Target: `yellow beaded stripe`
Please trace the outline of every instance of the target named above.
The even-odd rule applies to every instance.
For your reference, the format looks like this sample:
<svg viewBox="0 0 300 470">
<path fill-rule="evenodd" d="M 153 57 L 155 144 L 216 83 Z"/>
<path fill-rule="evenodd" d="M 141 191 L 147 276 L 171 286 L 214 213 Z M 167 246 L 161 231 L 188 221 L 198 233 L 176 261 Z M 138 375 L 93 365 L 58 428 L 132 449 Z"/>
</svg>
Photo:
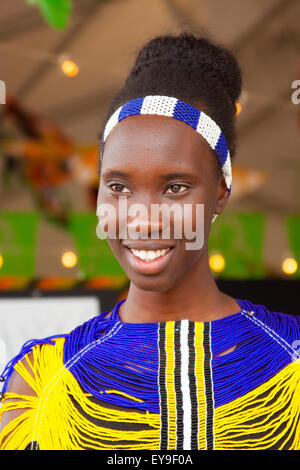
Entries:
<svg viewBox="0 0 300 470">
<path fill-rule="evenodd" d="M 175 364 L 174 341 L 174 330 L 175 322 L 169 320 L 166 324 L 166 340 L 165 344 L 166 356 L 166 371 L 165 375 L 167 395 L 168 411 L 168 449 L 176 449 L 176 442 L 177 438 L 176 431 L 176 399 L 175 395 L 174 372 Z"/>
<path fill-rule="evenodd" d="M 33 364 L 26 355 L 26 361 L 32 371 L 35 378 L 31 376 L 22 362 L 16 364 L 15 369 L 33 389 L 37 396 L 33 397 L 23 396 L 13 393 L 6 393 L 0 413 L 0 418 L 5 411 L 25 408 L 26 410 L 21 416 L 11 421 L 3 430 L 0 436 L 0 449 L 24 450 L 30 442 L 37 441 L 41 450 L 78 450 L 86 448 L 93 449 L 123 449 L 127 450 L 138 449 L 159 449 L 160 425 L 159 414 L 118 410 L 104 407 L 90 399 L 91 395 L 84 392 L 74 377 L 63 365 L 63 350 L 64 338 L 58 338 L 55 347 L 51 345 L 34 346 L 33 351 Z M 148 425 L 146 430 L 112 430 L 107 427 L 96 424 L 89 420 L 78 410 L 72 397 L 79 403 L 82 410 L 92 418 L 115 423 L 127 423 L 128 429 L 132 423 Z M 120 393 L 115 390 L 108 390 L 103 393 Z M 10 398 L 17 398 L 16 402 L 7 401 Z M 130 397 L 133 401 L 132 407 L 134 407 L 135 397 Z"/>
<path fill-rule="evenodd" d="M 198 399 L 198 450 L 205 450 L 206 448 L 206 403 L 205 393 L 204 372 L 203 368 L 204 362 L 203 335 L 204 324 L 196 321 L 195 326 L 195 341 L 196 363 L 195 365 L 196 371 L 197 395 Z"/>
</svg>

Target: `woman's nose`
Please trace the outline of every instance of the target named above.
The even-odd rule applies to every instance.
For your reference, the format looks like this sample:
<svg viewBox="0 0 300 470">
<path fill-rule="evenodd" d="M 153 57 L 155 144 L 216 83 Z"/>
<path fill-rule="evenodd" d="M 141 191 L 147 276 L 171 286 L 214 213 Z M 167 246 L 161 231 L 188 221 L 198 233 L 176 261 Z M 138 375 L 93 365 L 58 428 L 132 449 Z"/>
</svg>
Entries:
<svg viewBox="0 0 300 470">
<path fill-rule="evenodd" d="M 151 208 L 152 204 L 147 204 L 140 202 L 142 203 L 136 203 L 129 206 L 128 209 L 127 225 L 128 233 L 129 238 L 149 238 L 158 239 L 162 230 L 162 222 L 161 218 L 154 217 Z"/>
</svg>

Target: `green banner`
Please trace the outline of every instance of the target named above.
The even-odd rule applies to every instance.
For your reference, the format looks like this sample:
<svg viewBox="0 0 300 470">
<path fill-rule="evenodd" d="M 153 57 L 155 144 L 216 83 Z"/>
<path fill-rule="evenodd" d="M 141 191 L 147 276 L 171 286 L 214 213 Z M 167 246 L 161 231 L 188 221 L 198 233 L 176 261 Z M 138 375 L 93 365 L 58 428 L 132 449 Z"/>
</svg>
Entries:
<svg viewBox="0 0 300 470">
<path fill-rule="evenodd" d="M 74 213 L 76 212 L 70 214 L 69 223 L 69 229 L 74 241 L 78 254 L 78 261 L 80 269 L 84 277 L 113 276 L 122 276 L 126 279 L 124 272 L 115 258 L 106 240 L 100 240 L 96 234 L 96 229 L 98 220 L 94 212 L 92 213 Z"/>
<path fill-rule="evenodd" d="M 72 8 L 72 4 L 70 0 L 26 0 L 31 5 L 35 5 L 39 8 L 42 15 L 47 23 L 52 26 L 58 29 L 62 29 L 67 26 Z"/>
<path fill-rule="evenodd" d="M 35 277 L 35 272 L 36 246 L 37 240 L 37 226 L 39 217 L 37 213 L 21 212 L 2 212 L 0 215 L 0 252 L 2 263 L 0 270 L 0 277 L 13 276 L 18 276 Z"/>
<path fill-rule="evenodd" d="M 260 278 L 264 277 L 263 255 L 263 248 L 265 221 L 265 216 L 260 213 L 251 213 L 225 212 L 216 219 L 212 226 L 209 241 L 209 254 L 218 253 L 224 257 L 225 261 L 225 269 L 218 275 L 223 278 L 241 279 L 246 278 Z"/>
<path fill-rule="evenodd" d="M 300 215 L 294 215 L 286 217 L 286 224 L 289 243 L 290 249 L 293 256 L 296 260 L 298 264 L 298 268 L 296 272 L 291 276 L 294 278 L 300 278 Z"/>
</svg>

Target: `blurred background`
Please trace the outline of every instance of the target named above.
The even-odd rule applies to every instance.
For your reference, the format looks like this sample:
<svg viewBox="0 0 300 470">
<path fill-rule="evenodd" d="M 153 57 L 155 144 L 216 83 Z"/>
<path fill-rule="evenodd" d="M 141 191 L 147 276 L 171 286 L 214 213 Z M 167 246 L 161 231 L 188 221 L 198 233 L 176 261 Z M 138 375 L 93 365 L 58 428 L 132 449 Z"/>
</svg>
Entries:
<svg viewBox="0 0 300 470">
<path fill-rule="evenodd" d="M 0 365 L 20 348 L 25 339 L 66 331 L 102 311 L 110 310 L 116 300 L 126 296 L 128 280 L 111 253 L 106 241 L 100 241 L 96 236 L 97 159 L 99 154 L 97 135 L 100 131 L 105 111 L 126 77 L 138 49 L 155 35 L 188 31 L 197 34 L 206 33 L 233 51 L 243 71 L 244 87 L 237 111 L 238 146 L 233 171 L 232 194 L 226 211 L 213 225 L 210 243 L 210 265 L 221 289 L 238 298 L 246 298 L 274 310 L 299 315 L 300 255 L 300 0 L 9 0 L 1 0 L 0 17 L 0 334 Z"/>
</svg>

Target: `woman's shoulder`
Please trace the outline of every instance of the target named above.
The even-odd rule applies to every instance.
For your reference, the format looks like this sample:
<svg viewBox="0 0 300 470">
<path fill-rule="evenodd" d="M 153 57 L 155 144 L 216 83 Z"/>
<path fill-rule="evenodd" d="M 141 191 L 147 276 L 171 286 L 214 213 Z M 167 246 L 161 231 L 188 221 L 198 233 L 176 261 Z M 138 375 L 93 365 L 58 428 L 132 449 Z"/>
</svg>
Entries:
<svg viewBox="0 0 300 470">
<path fill-rule="evenodd" d="M 94 340 L 99 336 L 104 335 L 114 321 L 109 319 L 110 315 L 107 311 L 95 316 L 66 333 L 60 333 L 45 337 L 31 339 L 24 343 L 17 354 L 8 362 L 0 375 L 3 384 L 2 391 L 2 396 L 6 392 L 11 377 L 14 372 L 14 377 L 20 375 L 29 379 L 28 372 L 34 377 L 37 365 L 41 366 L 48 364 L 49 368 L 49 361 L 58 363 L 63 361 L 67 348 L 67 353 L 70 348 L 78 350 L 84 347 L 85 344 Z"/>
<path fill-rule="evenodd" d="M 248 300 L 241 300 L 240 303 L 243 315 L 254 328 L 259 330 L 272 341 L 275 342 L 283 348 L 289 350 L 292 355 L 294 350 L 299 349 L 300 339 L 300 317 L 297 313 L 293 314 L 283 312 L 279 312 L 269 306 L 252 302 Z"/>
<path fill-rule="evenodd" d="M 292 313 L 280 312 L 274 309 L 268 305 L 255 303 L 248 300 L 241 300 L 240 302 L 244 310 L 249 317 L 252 317 L 254 322 L 256 321 L 260 324 L 264 323 L 267 326 L 271 328 L 272 326 L 274 329 L 283 328 L 294 327 L 300 329 L 300 315 L 296 313 Z"/>
</svg>

